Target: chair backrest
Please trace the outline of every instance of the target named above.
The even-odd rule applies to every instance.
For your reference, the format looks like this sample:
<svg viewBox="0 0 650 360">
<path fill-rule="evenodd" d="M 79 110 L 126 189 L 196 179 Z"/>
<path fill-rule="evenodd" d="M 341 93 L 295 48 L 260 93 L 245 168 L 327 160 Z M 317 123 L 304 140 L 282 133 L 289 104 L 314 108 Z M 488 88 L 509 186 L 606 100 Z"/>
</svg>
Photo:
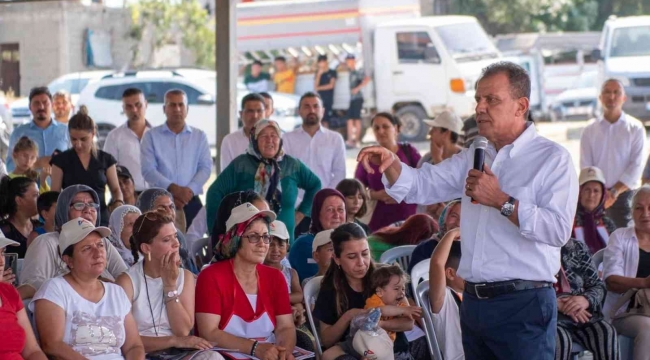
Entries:
<svg viewBox="0 0 650 360">
<path fill-rule="evenodd" d="M 598 251 L 592 256 L 592 261 L 596 269 L 598 270 L 604 259 L 604 253 L 605 249 L 602 249 Z"/>
<path fill-rule="evenodd" d="M 20 275 L 22 271 L 24 262 L 24 259 L 18 259 L 17 262 L 17 268 L 16 266 L 17 271 L 15 275 L 16 275 L 16 283 L 19 284 L 20 284 Z"/>
<path fill-rule="evenodd" d="M 419 296 L 416 296 L 417 287 L 421 281 L 429 280 L 430 259 L 425 259 L 416 264 L 411 271 L 410 277 L 412 293 L 418 306 L 422 306 L 419 299 Z"/>
<path fill-rule="evenodd" d="M 204 238 L 195 240 L 192 244 L 191 254 L 193 256 L 198 269 L 202 269 L 203 265 L 209 264 L 212 255 L 211 253 L 209 244 L 211 239 L 209 238 Z"/>
<path fill-rule="evenodd" d="M 433 360 L 443 360 L 442 354 L 439 346 L 433 325 L 432 316 L 429 299 L 429 280 L 425 280 L 418 285 L 416 289 L 416 296 L 419 300 L 422 308 L 423 319 L 425 326 L 424 331 L 425 329 L 426 338 L 430 353 Z"/>
<path fill-rule="evenodd" d="M 324 276 L 317 276 L 310 280 L 305 286 L 303 290 L 305 310 L 307 316 L 308 322 L 314 336 L 316 344 L 316 350 L 321 357 L 322 355 L 322 349 L 318 329 L 313 318 L 311 304 L 315 302 L 320 290 L 322 280 Z"/>
<path fill-rule="evenodd" d="M 381 255 L 380 260 L 381 263 L 390 264 L 396 262 L 405 270 L 407 269 L 410 261 L 411 256 L 416 245 L 405 245 L 392 248 L 386 251 Z"/>
</svg>

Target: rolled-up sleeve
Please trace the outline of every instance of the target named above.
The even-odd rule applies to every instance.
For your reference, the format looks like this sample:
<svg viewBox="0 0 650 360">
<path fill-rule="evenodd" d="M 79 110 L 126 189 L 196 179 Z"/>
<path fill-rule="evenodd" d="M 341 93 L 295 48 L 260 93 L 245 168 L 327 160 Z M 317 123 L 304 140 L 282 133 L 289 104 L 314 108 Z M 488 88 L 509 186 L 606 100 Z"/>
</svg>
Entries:
<svg viewBox="0 0 650 360">
<path fill-rule="evenodd" d="M 546 162 L 549 169 L 548 175 L 542 181 L 541 186 L 537 188 L 537 194 L 532 198 L 524 198 L 518 199 L 518 216 L 520 233 L 526 238 L 556 247 L 562 247 L 570 238 L 577 205 L 579 188 L 577 176 L 569 154 L 565 152 Z"/>
<path fill-rule="evenodd" d="M 382 183 L 384 184 L 387 194 L 399 203 L 403 201 L 412 204 L 431 204 L 443 202 L 460 197 L 462 196 L 466 177 L 469 168 L 467 163 L 470 159 L 470 151 L 466 150 L 436 165 L 424 164 L 420 169 L 415 169 L 403 163 L 401 173 L 396 182 L 391 187 L 385 175 L 382 176 Z"/>
<path fill-rule="evenodd" d="M 630 189 L 634 189 L 643 173 L 644 167 L 645 141 L 646 133 L 644 127 L 638 127 L 633 134 L 630 145 L 631 147 L 629 162 L 619 180 L 622 183 Z"/>
</svg>

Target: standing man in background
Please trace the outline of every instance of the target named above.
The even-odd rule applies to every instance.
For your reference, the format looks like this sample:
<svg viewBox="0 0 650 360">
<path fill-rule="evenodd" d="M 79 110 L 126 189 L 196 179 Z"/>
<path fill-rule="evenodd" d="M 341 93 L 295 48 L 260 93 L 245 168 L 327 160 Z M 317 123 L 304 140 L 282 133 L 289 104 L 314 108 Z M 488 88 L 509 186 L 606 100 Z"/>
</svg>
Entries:
<svg viewBox="0 0 650 360">
<path fill-rule="evenodd" d="M 509 359 L 548 360 L 554 358 L 557 315 L 556 293 L 552 285 L 559 270 L 561 247 L 570 239 L 578 198 L 578 180 L 569 152 L 561 146 L 537 134 L 534 124 L 527 121 L 530 93 L 530 78 L 524 68 L 509 62 L 499 62 L 485 68 L 476 89 L 476 118 L 480 135 L 488 139 L 483 171 L 473 169 L 475 145 L 436 165 L 426 164 L 417 170 L 399 162 L 393 152 L 380 146 L 364 148 L 357 157 L 367 171 L 374 172 L 369 163 L 378 164 L 388 195 L 398 202 L 421 203 L 437 203 L 461 197 L 461 242 L 462 254 L 457 274 L 466 281 L 461 308 L 461 326 L 465 359 Z M 582 306 L 574 312 L 584 314 L 587 308 Z"/>
<path fill-rule="evenodd" d="M 127 88 L 122 95 L 122 103 L 123 113 L 127 116 L 127 121 L 120 126 L 110 131 L 105 140 L 104 147 L 104 151 L 112 155 L 116 159 L 118 164 L 127 168 L 132 180 L 136 192 L 139 193 L 147 189 L 147 185 L 142 174 L 141 165 L 141 143 L 145 133 L 152 128 L 146 119 L 146 113 L 148 104 L 142 91 L 136 88 Z"/>
<path fill-rule="evenodd" d="M 53 106 L 52 106 L 55 118 L 59 122 L 63 124 L 67 124 L 69 120 L 74 113 L 74 106 L 72 102 L 70 94 L 64 90 L 58 90 L 53 96 Z"/>
<path fill-rule="evenodd" d="M 353 53 L 346 56 L 346 64 L 349 70 L 350 91 L 351 95 L 350 99 L 350 103 L 347 114 L 347 146 L 353 148 L 359 147 L 363 136 L 362 129 L 361 112 L 363 108 L 364 99 L 361 90 L 367 85 L 371 78 L 362 70 L 357 69 L 356 64 L 356 59 Z"/>
<path fill-rule="evenodd" d="M 260 120 L 264 119 L 265 111 L 265 102 L 263 97 L 256 93 L 250 93 L 242 98 L 241 105 L 240 118 L 243 124 L 242 128 L 225 136 L 222 142 L 220 153 L 220 160 L 221 170 L 225 169 L 236 157 L 245 153 L 250 143 L 250 131 Z"/>
<path fill-rule="evenodd" d="M 605 204 L 606 213 L 614 222 L 617 228 L 626 227 L 631 218 L 629 203 L 635 189 L 640 186 L 644 163 L 644 157 L 646 133 L 644 126 L 639 120 L 622 111 L 622 107 L 626 100 L 624 86 L 616 79 L 609 79 L 604 82 L 601 88 L 600 99 L 603 109 L 603 114 L 585 128 L 581 138 L 581 146 L 580 165 L 581 169 L 594 166 L 600 168 L 603 172 L 606 182 L 605 186 L 607 190 Z"/>
<path fill-rule="evenodd" d="M 177 215 L 184 212 L 186 228 L 181 230 L 185 232 L 202 206 L 201 200 L 197 196 L 203 192 L 203 187 L 210 176 L 212 167 L 212 161 L 209 144 L 205 133 L 201 130 L 187 125 L 185 121 L 189 110 L 187 104 L 187 96 L 181 89 L 171 89 L 165 95 L 164 111 L 167 119 L 165 124 L 153 128 L 144 135 L 141 147 L 141 165 L 144 178 L 150 186 L 166 189 L 173 194 Z"/>
<path fill-rule="evenodd" d="M 274 82 L 276 86 L 276 91 L 284 93 L 293 94 L 295 93 L 296 72 L 295 69 L 289 68 L 287 66 L 287 62 L 285 56 L 279 56 L 274 59 L 275 72 L 273 78 Z"/>
<path fill-rule="evenodd" d="M 262 71 L 262 64 L 259 60 L 255 60 L 251 65 L 250 74 L 245 76 L 244 83 L 247 89 L 252 92 L 262 92 L 269 91 L 271 79 L 269 74 Z"/>
<path fill-rule="evenodd" d="M 314 88 L 320 96 L 324 112 L 322 119 L 325 127 L 329 127 L 329 120 L 332 115 L 332 111 L 334 99 L 334 90 L 337 77 L 337 72 L 329 68 L 329 65 L 327 55 L 318 55 L 317 62 L 318 69 L 314 81 Z"/>
</svg>

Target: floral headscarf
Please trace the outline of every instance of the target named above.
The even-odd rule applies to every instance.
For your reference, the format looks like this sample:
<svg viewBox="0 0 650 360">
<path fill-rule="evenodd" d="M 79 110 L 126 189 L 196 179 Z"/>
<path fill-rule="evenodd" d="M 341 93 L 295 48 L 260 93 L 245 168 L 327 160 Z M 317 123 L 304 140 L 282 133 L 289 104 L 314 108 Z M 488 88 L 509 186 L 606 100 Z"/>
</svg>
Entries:
<svg viewBox="0 0 650 360">
<path fill-rule="evenodd" d="M 231 227 L 224 235 L 220 236 L 219 242 L 217 243 L 214 256 L 216 261 L 227 260 L 235 257 L 236 254 L 240 247 L 242 236 L 250 224 L 256 220 L 262 218 L 264 219 L 268 227 L 270 226 L 271 220 L 263 214 L 260 213 L 255 215 L 248 220 L 237 224 Z"/>
<path fill-rule="evenodd" d="M 451 201 L 444 207 L 444 208 L 439 218 L 438 222 L 439 228 L 440 230 L 438 234 L 438 238 L 441 239 L 445 235 L 448 230 L 452 230 L 446 228 L 446 221 L 448 214 L 450 210 L 454 205 L 462 203 L 460 199 L 456 199 Z"/>
<path fill-rule="evenodd" d="M 126 247 L 121 238 L 121 233 L 124 227 L 124 217 L 128 214 L 134 213 L 135 214 L 141 215 L 141 211 L 137 207 L 130 205 L 122 205 L 115 209 L 110 216 L 109 226 L 111 233 L 108 238 L 111 243 L 117 250 L 127 265 L 131 267 L 134 263 L 134 258 L 130 249 Z"/>
<path fill-rule="evenodd" d="M 280 180 L 280 169 L 279 162 L 281 162 L 284 156 L 283 146 L 281 136 L 281 131 L 279 126 L 275 121 L 269 120 L 260 120 L 252 129 L 250 133 L 250 142 L 246 153 L 260 161 L 254 177 L 254 191 L 263 196 L 270 206 L 276 213 L 280 211 L 281 194 L 278 188 Z M 276 131 L 280 139 L 279 149 L 276 155 L 272 158 L 264 158 L 261 154 L 258 143 L 258 138 L 261 131 L 269 126 L 273 127 Z"/>
</svg>

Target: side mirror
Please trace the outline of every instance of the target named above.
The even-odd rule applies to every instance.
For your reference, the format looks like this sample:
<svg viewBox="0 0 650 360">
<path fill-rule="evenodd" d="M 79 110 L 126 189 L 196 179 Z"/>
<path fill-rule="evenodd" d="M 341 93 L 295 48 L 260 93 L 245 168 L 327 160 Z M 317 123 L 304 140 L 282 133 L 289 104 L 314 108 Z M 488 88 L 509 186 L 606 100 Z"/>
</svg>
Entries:
<svg viewBox="0 0 650 360">
<path fill-rule="evenodd" d="M 213 96 L 209 94 L 202 94 L 204 95 L 200 95 L 197 99 L 197 104 L 202 105 L 211 105 L 215 104 L 215 100 Z"/>
<path fill-rule="evenodd" d="M 593 49 L 591 55 L 592 60 L 603 60 L 602 53 L 600 49 Z"/>
</svg>

